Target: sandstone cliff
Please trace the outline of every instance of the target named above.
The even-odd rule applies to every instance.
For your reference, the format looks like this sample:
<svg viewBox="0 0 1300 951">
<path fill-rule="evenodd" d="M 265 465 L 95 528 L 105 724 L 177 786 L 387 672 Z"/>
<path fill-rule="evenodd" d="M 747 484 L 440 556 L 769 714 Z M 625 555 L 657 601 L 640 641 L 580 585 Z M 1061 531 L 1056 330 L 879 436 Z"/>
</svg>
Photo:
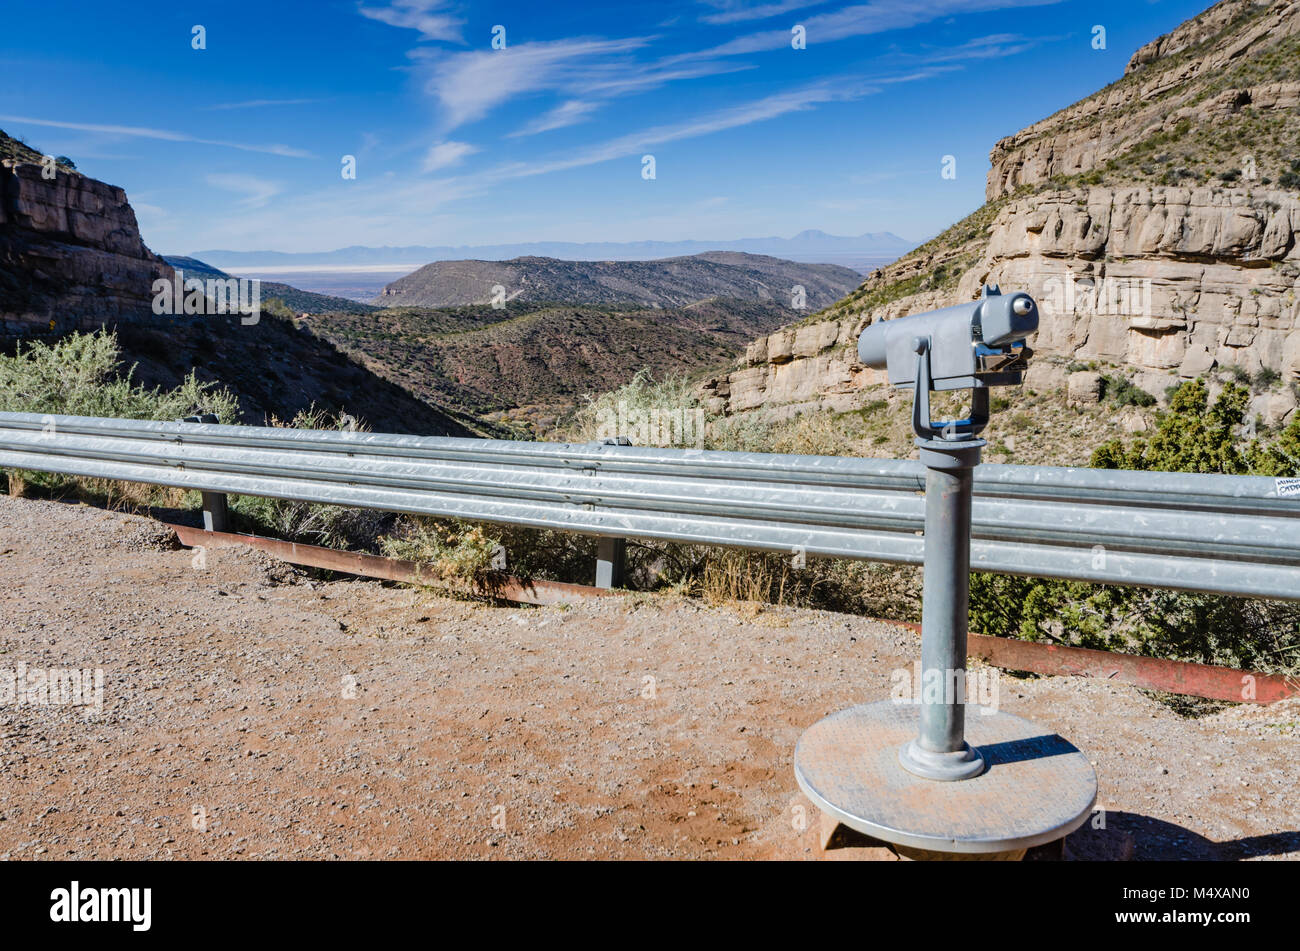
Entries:
<svg viewBox="0 0 1300 951">
<path fill-rule="evenodd" d="M 1300 0 L 1263 4 L 1227 0 L 1138 51 L 1120 82 L 995 145 L 984 207 L 927 244 L 871 276 L 841 303 L 751 344 L 740 368 L 705 385 L 713 412 L 762 411 L 780 417 L 813 408 L 847 409 L 861 404 L 878 375 L 856 363 L 855 336 L 867 323 L 974 298 L 985 282 L 1029 291 L 1039 299 L 1043 322 L 1032 344 L 1040 357 L 1031 371 L 1030 386 L 1061 386 L 1073 361 L 1115 364 L 1157 397 L 1171 383 L 1223 366 L 1281 374 L 1285 382 L 1300 381 L 1300 73 Z M 1261 395 L 1255 410 L 1275 424 L 1296 410 L 1293 390 Z"/>
<path fill-rule="evenodd" d="M 10 145 L 0 163 L 0 334 L 18 334 L 85 329 L 150 313 L 152 281 L 160 277 L 171 277 L 173 269 L 145 247 L 138 230 L 135 216 L 123 190 L 59 166 L 52 178 L 43 177 L 40 157 L 0 134 Z"/>
</svg>

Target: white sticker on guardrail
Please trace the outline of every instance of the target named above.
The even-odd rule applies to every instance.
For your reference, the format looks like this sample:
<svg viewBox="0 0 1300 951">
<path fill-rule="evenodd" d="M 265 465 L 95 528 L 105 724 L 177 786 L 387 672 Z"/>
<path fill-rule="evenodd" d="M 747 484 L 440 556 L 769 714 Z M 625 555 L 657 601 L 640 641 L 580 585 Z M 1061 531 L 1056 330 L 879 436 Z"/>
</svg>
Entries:
<svg viewBox="0 0 1300 951">
<path fill-rule="evenodd" d="M 1300 478 L 1275 478 L 1275 489 L 1278 497 L 1283 498 L 1300 496 Z"/>
</svg>

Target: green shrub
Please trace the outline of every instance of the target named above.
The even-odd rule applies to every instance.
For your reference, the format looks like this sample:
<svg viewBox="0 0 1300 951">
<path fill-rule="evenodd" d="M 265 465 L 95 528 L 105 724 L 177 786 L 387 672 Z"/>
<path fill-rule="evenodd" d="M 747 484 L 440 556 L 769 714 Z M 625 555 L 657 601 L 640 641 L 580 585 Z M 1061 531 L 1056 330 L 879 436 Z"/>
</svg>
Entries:
<svg viewBox="0 0 1300 951">
<path fill-rule="evenodd" d="M 1251 380 L 1249 372 L 1243 367 L 1237 364 L 1231 364 L 1224 368 L 1225 370 L 1232 378 L 1236 382 L 1243 385 L 1248 385 Z"/>
<path fill-rule="evenodd" d="M 1208 390 L 1203 381 L 1198 379 L 1181 384 L 1171 392 L 1169 410 L 1160 417 L 1155 432 L 1148 438 L 1137 438 L 1128 443 L 1111 439 L 1093 452 L 1092 465 L 1099 468 L 1232 474 L 1293 475 L 1300 471 L 1300 414 L 1274 439 L 1266 442 L 1259 439 L 1246 443 L 1237 437 L 1236 430 L 1243 422 L 1251 393 L 1237 383 L 1227 383 L 1211 407 L 1208 402 Z"/>
<path fill-rule="evenodd" d="M 13 356 L 0 355 L 0 411 L 48 414 L 170 420 L 196 414 L 214 413 L 222 423 L 236 423 L 239 409 L 237 399 L 229 390 L 198 381 L 192 372 L 175 390 L 147 389 L 132 382 L 134 367 L 122 369 L 116 335 L 102 330 L 91 334 L 74 333 L 52 343 L 19 341 Z M 73 496 L 133 508 L 155 505 L 186 506 L 197 504 L 197 494 L 176 489 L 49 473 L 7 470 L 6 474 L 7 491 L 17 495 L 34 488 L 45 494 Z"/>
<path fill-rule="evenodd" d="M 1127 378 L 1121 376 L 1102 375 L 1103 395 L 1117 406 L 1138 406 L 1145 407 L 1155 405 L 1157 401 L 1155 397 L 1138 387 Z"/>
<path fill-rule="evenodd" d="M 1277 371 L 1267 367 L 1262 367 L 1252 378 L 1252 384 L 1258 390 L 1265 390 L 1270 388 L 1282 380 L 1281 374 Z"/>
<path fill-rule="evenodd" d="M 0 411 L 167 420 L 200 413 L 215 413 L 223 424 L 237 422 L 238 400 L 229 390 L 198 381 L 193 372 L 174 390 L 147 389 L 133 383 L 134 366 L 123 371 L 116 334 L 100 330 L 90 334 L 74 333 L 53 343 L 19 341 L 14 356 L 0 356 Z"/>
<path fill-rule="evenodd" d="M 971 627 L 984 633 L 1274 672 L 1294 673 L 1300 670 L 1300 605 L 1262 600 L 1079 582 L 974 574 L 971 580 Z M 1300 475 L 1300 416 L 1269 442 L 1255 438 L 1247 444 L 1237 436 L 1250 394 L 1243 387 L 1229 382 L 1211 407 L 1203 380 L 1182 383 L 1172 391 L 1169 411 L 1161 416 L 1151 437 L 1108 441 L 1095 450 L 1091 464 L 1100 468 L 1232 474 Z"/>
</svg>

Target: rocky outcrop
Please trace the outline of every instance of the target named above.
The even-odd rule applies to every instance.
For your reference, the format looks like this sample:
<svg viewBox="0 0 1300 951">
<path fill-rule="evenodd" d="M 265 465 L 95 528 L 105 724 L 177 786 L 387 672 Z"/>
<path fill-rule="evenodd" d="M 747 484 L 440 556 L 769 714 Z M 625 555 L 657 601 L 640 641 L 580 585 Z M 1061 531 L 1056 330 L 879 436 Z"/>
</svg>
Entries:
<svg viewBox="0 0 1300 951">
<path fill-rule="evenodd" d="M 856 404 L 859 391 L 865 386 L 879 381 L 873 371 L 864 368 L 856 361 L 856 336 L 863 323 L 858 317 L 841 321 L 825 321 L 801 327 L 787 329 L 757 340 L 748 346 L 743 366 L 723 378 L 705 381 L 704 393 L 707 411 L 719 414 L 741 412 L 762 407 L 777 407 L 776 416 L 791 415 L 813 406 L 849 409 Z"/>
<path fill-rule="evenodd" d="M 0 161 L 0 333 L 15 334 L 86 329 L 151 313 L 151 289 L 154 279 L 172 277 L 172 268 L 147 249 L 140 236 L 135 216 L 123 190 L 59 167 L 52 178 L 43 177 L 41 165 L 15 159 Z"/>
<path fill-rule="evenodd" d="M 1097 187 L 1009 201 L 995 218 L 982 256 L 949 291 L 924 291 L 851 316 L 778 331 L 749 345 L 743 366 L 728 375 L 726 413 L 791 403 L 799 410 L 819 401 L 842 408 L 846 395 L 878 381 L 878 375 L 857 363 L 854 340 L 867 323 L 975 298 L 984 282 L 1029 291 L 1040 302 L 1040 331 L 1031 342 L 1040 359 L 1099 361 L 1131 368 L 1154 394 L 1176 379 L 1193 377 L 1215 366 L 1238 366 L 1252 374 L 1266 368 L 1300 382 L 1300 197 L 1283 192 L 1257 192 L 1249 196 L 1221 189 L 1138 188 L 1117 191 Z"/>
<path fill-rule="evenodd" d="M 1250 196 L 1215 189 L 1136 188 L 1119 191 L 1098 189 L 1052 194 L 1010 203 L 997 218 L 983 262 L 962 277 L 958 290 L 959 299 L 973 298 L 984 281 L 1030 290 L 1040 300 L 1042 320 L 1034 346 L 1040 353 L 1130 366 L 1137 371 L 1161 371 L 1189 378 L 1217 366 L 1236 365 L 1252 373 L 1266 368 L 1300 380 L 1300 198 L 1283 192 L 1257 192 Z"/>
<path fill-rule="evenodd" d="M 853 341 L 867 323 L 974 299 L 986 282 L 1031 292 L 1040 301 L 1041 330 L 1030 342 L 1038 356 L 1027 381 L 1031 387 L 1064 387 L 1068 363 L 1083 361 L 1124 368 L 1147 391 L 1160 397 L 1169 384 L 1222 366 L 1280 373 L 1287 382 L 1300 382 L 1300 195 L 1295 187 L 1221 181 L 1190 187 L 1160 185 L 1040 187 L 1050 179 L 1100 167 L 1133 142 L 1193 118 L 1191 138 L 1213 127 L 1214 116 L 1245 110 L 1300 108 L 1300 79 L 1214 90 L 1214 71 L 1300 32 L 1300 0 L 1262 4 L 1229 0 L 1135 53 L 1123 80 L 996 145 L 988 181 L 989 204 L 936 240 L 870 276 L 858 291 L 824 314 L 825 322 L 782 329 L 750 345 L 742 367 L 705 387 L 717 411 L 784 415 L 824 405 L 838 410 L 872 398 L 864 392 L 879 376 L 857 363 Z M 1253 410 L 1271 421 L 1296 410 L 1290 394 L 1259 397 Z M 1295 74 L 1300 63 L 1276 58 L 1284 47 L 1269 47 L 1268 54 Z M 1082 379 L 1074 387 L 1080 400 L 1086 396 Z"/>
</svg>

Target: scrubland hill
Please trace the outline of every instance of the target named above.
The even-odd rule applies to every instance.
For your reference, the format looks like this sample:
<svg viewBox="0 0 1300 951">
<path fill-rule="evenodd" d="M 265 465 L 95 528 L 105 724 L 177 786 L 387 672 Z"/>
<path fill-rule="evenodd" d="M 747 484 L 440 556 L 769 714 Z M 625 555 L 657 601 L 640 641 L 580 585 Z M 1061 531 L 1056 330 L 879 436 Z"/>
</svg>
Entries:
<svg viewBox="0 0 1300 951">
<path fill-rule="evenodd" d="M 787 306 L 818 308 L 832 304 L 860 282 L 859 273 L 839 265 L 798 263 L 768 256 L 716 250 L 701 254 L 644 261 L 571 261 L 540 257 L 522 257 L 505 261 L 461 260 L 433 262 L 387 285 L 376 302 L 385 306 L 458 306 L 490 303 L 496 286 L 506 301 L 678 308 L 713 298 L 782 303 Z M 797 288 L 802 288 L 803 304 L 792 303 Z"/>
</svg>

